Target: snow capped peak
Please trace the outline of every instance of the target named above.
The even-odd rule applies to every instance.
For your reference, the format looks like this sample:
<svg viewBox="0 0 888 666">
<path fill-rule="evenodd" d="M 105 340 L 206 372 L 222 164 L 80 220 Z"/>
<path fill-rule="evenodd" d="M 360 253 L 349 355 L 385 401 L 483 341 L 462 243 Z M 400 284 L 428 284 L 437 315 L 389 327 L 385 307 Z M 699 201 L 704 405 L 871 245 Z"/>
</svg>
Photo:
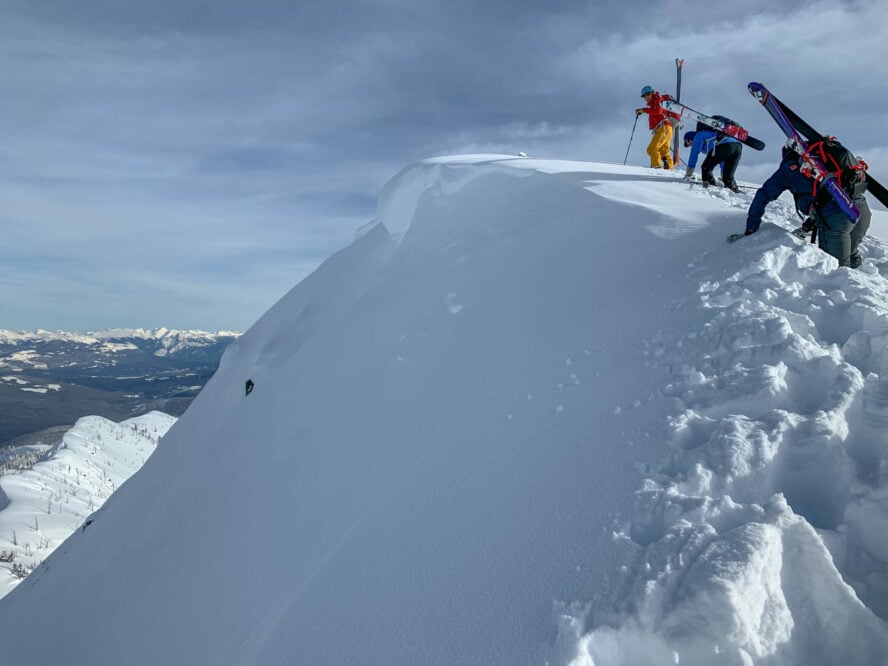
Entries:
<svg viewBox="0 0 888 666">
<path fill-rule="evenodd" d="M 194 330 L 175 330 L 162 327 L 157 329 L 129 328 L 112 328 L 82 333 L 59 331 L 49 331 L 41 329 L 32 332 L 0 330 L 0 343 L 11 344 L 21 341 L 33 342 L 37 340 L 50 341 L 58 340 L 86 344 L 95 344 L 99 341 L 126 339 L 160 340 L 169 339 L 210 340 L 239 336 L 240 332 L 228 331 L 209 332 Z"/>
<path fill-rule="evenodd" d="M 760 232 L 728 246 L 724 235 L 743 228 L 751 195 L 689 185 L 670 172 L 612 165 L 481 155 L 437 158 L 406 167 L 380 196 L 379 220 L 292 290 L 228 348 L 220 368 L 143 469 L 106 503 L 87 531 L 76 533 L 28 580 L 0 602 L 0 642 L 10 663 L 197 663 L 416 664 L 543 663 L 569 665 L 884 663 L 888 660 L 888 536 L 887 476 L 888 291 L 881 272 L 888 263 L 888 245 L 874 236 L 865 243 L 863 269 L 853 271 L 785 231 L 796 223 L 791 200 L 772 203 Z M 47 631 L 64 631 L 65 642 L 38 640 Z"/>
<path fill-rule="evenodd" d="M 137 329 L 114 328 L 84 333 L 73 333 L 60 331 L 52 332 L 41 330 L 33 332 L 17 332 L 0 330 L 0 345 L 8 345 L 14 347 L 44 343 L 63 343 L 71 345 L 100 346 L 103 352 L 116 353 L 144 348 L 157 356 L 171 356 L 188 350 L 192 350 L 219 344 L 227 344 L 241 333 L 232 331 L 207 332 L 195 330 L 175 330 L 162 327 L 157 329 Z"/>
</svg>

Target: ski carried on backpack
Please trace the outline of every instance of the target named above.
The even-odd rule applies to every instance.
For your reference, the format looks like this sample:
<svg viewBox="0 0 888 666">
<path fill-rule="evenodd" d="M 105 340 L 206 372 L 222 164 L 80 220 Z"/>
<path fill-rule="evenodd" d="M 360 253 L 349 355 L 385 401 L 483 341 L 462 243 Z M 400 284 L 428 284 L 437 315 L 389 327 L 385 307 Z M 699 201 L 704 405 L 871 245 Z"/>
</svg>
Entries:
<svg viewBox="0 0 888 666">
<path fill-rule="evenodd" d="M 810 142 L 822 140 L 826 135 L 822 134 L 812 127 L 789 107 L 783 102 L 771 93 L 770 96 L 773 101 L 782 108 L 785 115 L 794 128 Z M 883 205 L 888 206 L 888 190 L 868 172 L 866 173 L 867 191 L 875 197 Z"/>
<path fill-rule="evenodd" d="M 871 174 L 867 173 L 866 175 L 867 187 L 867 191 L 871 193 L 879 202 L 888 207 L 888 189 L 875 179 Z"/>
<path fill-rule="evenodd" d="M 836 203 L 849 217 L 854 223 L 860 216 L 860 211 L 840 183 L 835 173 L 831 172 L 824 164 L 820 157 L 809 150 L 808 142 L 788 118 L 783 106 L 770 93 L 765 86 L 756 82 L 751 82 L 747 85 L 749 91 L 765 108 L 780 127 L 791 143 L 794 150 L 800 155 L 803 162 L 802 166 L 808 170 L 811 178 L 827 191 Z"/>
<path fill-rule="evenodd" d="M 723 116 L 716 115 L 712 116 L 705 114 L 671 98 L 666 98 L 661 101 L 660 106 L 683 117 L 686 113 L 688 118 L 697 122 L 698 128 L 705 127 L 716 131 L 736 139 L 745 145 L 756 150 L 764 150 L 765 142 L 749 135 L 748 131 L 735 122 Z"/>
</svg>

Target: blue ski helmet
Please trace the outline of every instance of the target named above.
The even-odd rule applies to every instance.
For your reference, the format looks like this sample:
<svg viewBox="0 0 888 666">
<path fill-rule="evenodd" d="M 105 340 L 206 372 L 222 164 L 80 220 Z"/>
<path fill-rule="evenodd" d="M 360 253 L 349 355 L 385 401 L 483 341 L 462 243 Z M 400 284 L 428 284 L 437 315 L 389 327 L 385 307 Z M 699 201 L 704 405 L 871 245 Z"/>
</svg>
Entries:
<svg viewBox="0 0 888 666">
<path fill-rule="evenodd" d="M 696 135 L 696 131 L 689 131 L 684 134 L 683 141 L 685 145 L 687 145 L 693 142 Z"/>
<path fill-rule="evenodd" d="M 648 85 L 647 85 L 642 88 L 641 93 L 641 97 L 643 97 L 647 94 L 655 92 L 652 86 Z"/>
</svg>

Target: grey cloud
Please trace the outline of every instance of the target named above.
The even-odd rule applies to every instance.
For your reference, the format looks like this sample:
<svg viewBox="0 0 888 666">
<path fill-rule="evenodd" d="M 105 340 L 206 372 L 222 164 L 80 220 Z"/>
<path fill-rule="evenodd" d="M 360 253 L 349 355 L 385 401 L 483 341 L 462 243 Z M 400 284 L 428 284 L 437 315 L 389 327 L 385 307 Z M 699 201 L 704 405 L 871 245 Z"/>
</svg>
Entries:
<svg viewBox="0 0 888 666">
<path fill-rule="evenodd" d="M 817 126 L 845 137 L 878 168 L 888 169 L 880 112 L 886 105 L 885 42 L 871 26 L 883 19 L 885 2 L 793 3 L 628 2 L 620 3 L 439 0 L 301 3 L 285 1 L 89 2 L 4 0 L 0 55 L 8 64 L 0 88 L 0 231 L 10 240 L 0 258 L 24 277 L 32 257 L 55 257 L 93 266 L 83 284 L 115 283 L 115 307 L 131 314 L 125 296 L 152 302 L 150 326 L 200 327 L 209 313 L 240 313 L 219 328 L 245 328 L 260 312 L 224 307 L 225 293 L 239 301 L 248 283 L 251 302 L 268 306 L 315 264 L 349 241 L 356 228 L 376 215 L 375 194 L 407 162 L 437 154 L 480 150 L 523 151 L 544 157 L 622 162 L 641 85 L 673 86 L 675 57 L 687 58 L 683 97 L 702 109 L 734 116 L 771 144 L 781 142 L 777 128 L 744 90 L 747 81 L 760 78 Z M 27 297 L 0 291 L 1 327 L 54 327 L 54 308 L 26 305 Z M 52 262 L 40 267 L 26 283 L 32 303 L 51 304 Z M 758 174 L 776 159 L 773 152 L 746 151 L 741 169 Z M 94 299 L 68 288 L 63 309 L 88 311 Z M 853 57 L 835 58 L 821 44 L 827 37 L 852 48 Z M 630 163 L 644 162 L 643 130 L 630 153 Z M 133 279 L 115 279 L 122 269 Z"/>
</svg>

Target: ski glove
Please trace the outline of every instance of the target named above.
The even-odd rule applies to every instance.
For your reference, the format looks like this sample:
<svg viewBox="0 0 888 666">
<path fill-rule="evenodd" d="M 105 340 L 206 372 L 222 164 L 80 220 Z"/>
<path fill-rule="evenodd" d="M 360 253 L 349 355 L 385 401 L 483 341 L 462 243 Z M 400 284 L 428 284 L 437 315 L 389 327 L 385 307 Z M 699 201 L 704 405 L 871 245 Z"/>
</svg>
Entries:
<svg viewBox="0 0 888 666">
<path fill-rule="evenodd" d="M 645 112 L 645 109 L 641 108 L 637 108 L 635 111 L 636 116 L 638 116 Z"/>
<path fill-rule="evenodd" d="M 683 178 L 685 180 L 689 180 L 693 179 L 694 173 L 694 168 L 687 168 L 687 169 Z"/>
</svg>

